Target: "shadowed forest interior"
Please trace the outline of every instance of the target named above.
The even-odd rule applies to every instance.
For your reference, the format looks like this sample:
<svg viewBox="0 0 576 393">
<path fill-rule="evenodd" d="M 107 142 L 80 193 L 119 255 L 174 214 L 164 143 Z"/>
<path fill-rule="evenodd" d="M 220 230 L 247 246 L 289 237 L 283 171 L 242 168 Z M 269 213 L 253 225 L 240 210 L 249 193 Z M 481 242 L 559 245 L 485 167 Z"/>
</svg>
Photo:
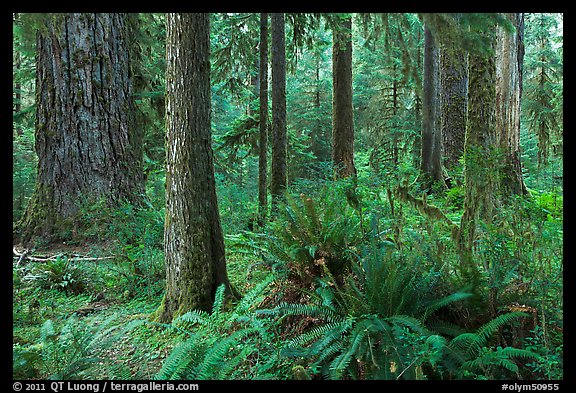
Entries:
<svg viewBox="0 0 576 393">
<path fill-rule="evenodd" d="M 13 14 L 13 379 L 222 380 L 563 380 L 563 13 L 98 13 Z"/>
</svg>

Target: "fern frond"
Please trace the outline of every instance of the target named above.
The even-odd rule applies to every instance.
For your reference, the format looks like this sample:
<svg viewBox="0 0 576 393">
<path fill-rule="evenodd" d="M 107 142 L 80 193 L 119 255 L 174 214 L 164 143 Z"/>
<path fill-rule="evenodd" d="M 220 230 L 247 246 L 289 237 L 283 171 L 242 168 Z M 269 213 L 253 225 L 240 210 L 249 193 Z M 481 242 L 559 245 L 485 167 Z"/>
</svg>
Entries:
<svg viewBox="0 0 576 393">
<path fill-rule="evenodd" d="M 423 335 L 430 335 L 431 333 L 422 323 L 421 321 L 413 317 L 405 315 L 396 315 L 386 318 L 389 321 L 395 324 L 403 325 L 410 328 L 410 329 Z"/>
<path fill-rule="evenodd" d="M 208 379 L 212 379 L 222 365 L 226 363 L 225 356 L 227 354 L 231 347 L 242 342 L 242 339 L 256 331 L 255 329 L 249 328 L 236 331 L 226 338 L 217 342 L 216 345 L 209 347 L 202 361 L 192 371 L 191 375 L 193 378 L 203 380 Z"/>
<path fill-rule="evenodd" d="M 46 343 L 56 338 L 57 334 L 56 334 L 52 320 L 48 319 L 44 323 L 41 328 L 40 333 L 41 341 L 42 343 Z"/>
<path fill-rule="evenodd" d="M 309 356 L 313 356 L 325 346 L 343 334 L 351 325 L 345 321 L 343 322 L 334 322 L 315 327 L 300 335 L 288 341 L 285 348 L 294 348 L 303 346 L 311 341 L 322 337 L 322 339 L 314 343 L 309 352 Z"/>
<path fill-rule="evenodd" d="M 343 373 L 349 366 L 353 356 L 358 354 L 357 353 L 358 348 L 364 339 L 368 334 L 368 330 L 361 321 L 356 326 L 351 333 L 349 340 L 349 347 L 332 361 L 330 365 L 330 375 L 331 379 L 340 379 Z"/>
<path fill-rule="evenodd" d="M 274 275 L 269 275 L 252 288 L 249 292 L 245 294 L 239 303 L 235 306 L 234 310 L 234 314 L 240 315 L 244 314 L 261 301 L 261 297 L 264 292 L 268 287 L 274 280 Z"/>
<path fill-rule="evenodd" d="M 281 316 L 300 315 L 318 318 L 325 320 L 327 322 L 341 322 L 345 319 L 342 315 L 327 307 L 323 306 L 318 306 L 303 304 L 295 304 L 281 303 L 274 309 L 273 313 Z"/>
<path fill-rule="evenodd" d="M 528 316 L 528 314 L 521 312 L 512 312 L 500 315 L 490 321 L 481 327 L 476 331 L 477 336 L 482 339 L 482 345 L 487 345 L 488 339 L 502 327 L 505 325 L 510 323 L 519 318 Z"/>
<path fill-rule="evenodd" d="M 309 351 L 310 356 L 315 356 L 320 354 L 324 352 L 325 348 L 333 342 L 337 342 L 342 341 L 343 336 L 352 328 L 353 324 L 353 319 L 349 318 L 343 322 L 335 324 L 323 337 L 315 342 L 310 346 Z"/>
<path fill-rule="evenodd" d="M 201 352 L 199 341 L 195 335 L 193 338 L 187 340 L 176 347 L 164 362 L 160 371 L 156 375 L 154 379 L 164 380 L 171 379 L 173 380 L 178 379 L 183 379 L 189 371 L 190 365 L 194 363 L 196 357 L 195 354 Z"/>
<path fill-rule="evenodd" d="M 333 343 L 322 350 L 314 364 L 316 365 L 320 365 L 324 364 L 324 362 L 343 350 L 344 346 L 341 340 L 337 340 L 339 341 L 333 342 Z"/>
<path fill-rule="evenodd" d="M 517 365 L 508 357 L 503 355 L 503 351 L 499 349 L 495 351 L 489 351 L 485 353 L 477 358 L 466 362 L 462 364 L 462 369 L 471 371 L 480 370 L 485 371 L 491 367 L 503 368 L 513 373 L 518 373 L 519 369 Z"/>
<path fill-rule="evenodd" d="M 434 301 L 426 307 L 424 312 L 421 318 L 421 321 L 424 322 L 436 311 L 441 308 L 445 307 L 450 304 L 456 302 L 464 300 L 472 296 L 472 293 L 462 292 L 457 292 L 442 298 Z"/>
<path fill-rule="evenodd" d="M 225 293 L 225 286 L 226 285 L 223 284 L 219 285 L 216 291 L 212 308 L 212 314 L 217 314 L 222 311 L 224 305 Z"/>
<path fill-rule="evenodd" d="M 206 311 L 195 309 L 188 312 L 178 317 L 173 321 L 173 325 L 176 325 L 181 322 L 185 322 L 193 325 L 194 324 L 204 325 L 208 323 L 210 315 Z"/>
<path fill-rule="evenodd" d="M 484 340 L 475 333 L 463 333 L 451 340 L 449 344 L 449 348 L 455 352 L 457 352 L 463 348 L 469 356 L 473 356 L 475 354 L 480 352 L 484 344 Z"/>
</svg>

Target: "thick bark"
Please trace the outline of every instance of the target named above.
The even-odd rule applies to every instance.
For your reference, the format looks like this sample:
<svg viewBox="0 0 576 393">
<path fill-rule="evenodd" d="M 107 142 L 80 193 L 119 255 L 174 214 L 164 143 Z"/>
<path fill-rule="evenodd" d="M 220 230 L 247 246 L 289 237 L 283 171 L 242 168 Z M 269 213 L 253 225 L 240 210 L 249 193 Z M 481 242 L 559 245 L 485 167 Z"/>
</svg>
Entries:
<svg viewBox="0 0 576 393">
<path fill-rule="evenodd" d="M 222 283 L 230 290 L 226 269 L 223 237 L 219 216 L 215 185 L 211 131 L 211 108 L 209 38 L 209 14 L 167 14 L 166 125 L 166 201 L 165 234 L 166 293 L 162 305 L 158 311 L 159 320 L 166 322 L 181 314 L 196 308 L 207 310 L 211 308 L 217 287 Z"/>
<path fill-rule="evenodd" d="M 78 202 L 103 198 L 111 206 L 122 200 L 137 202 L 143 191 L 141 133 L 134 125 L 134 104 L 131 97 L 130 62 L 125 14 L 66 14 L 47 16 L 45 29 L 38 32 L 36 66 L 36 134 L 35 147 L 38 157 L 37 181 L 35 190 L 22 222 L 22 242 L 27 243 L 36 238 L 54 239 L 59 233 L 75 227 L 74 218 L 79 209 Z"/>
<path fill-rule="evenodd" d="M 439 79 L 440 51 L 429 28 L 425 28 L 424 47 L 423 84 L 422 113 L 421 171 L 426 188 L 430 188 L 433 181 L 438 181 L 444 183 L 444 179 L 442 161 L 442 137 L 440 125 L 440 94 Z"/>
<path fill-rule="evenodd" d="M 468 61 L 466 51 L 462 48 L 458 47 L 452 43 L 448 42 L 441 48 L 441 65 L 440 69 L 441 89 L 440 99 L 441 113 L 441 129 L 443 144 L 444 167 L 448 170 L 452 170 L 458 163 L 464 152 L 468 87 L 467 63 Z"/>
<path fill-rule="evenodd" d="M 333 112 L 332 119 L 333 123 L 332 130 L 332 159 L 336 177 L 341 178 L 356 176 L 356 169 L 354 163 L 354 130 L 352 96 L 352 44 L 351 37 L 352 21 L 351 17 L 341 19 L 337 16 L 333 32 L 333 48 L 332 52 L 333 70 Z"/>
<path fill-rule="evenodd" d="M 286 117 L 286 64 L 285 41 L 285 18 L 283 13 L 271 13 L 272 39 L 272 148 L 271 181 L 272 210 L 276 210 L 279 201 L 283 198 L 287 183 L 287 140 Z"/>
<path fill-rule="evenodd" d="M 495 59 L 493 55 L 472 52 L 469 56 L 468 72 L 469 80 L 466 139 L 464 155 L 465 159 L 464 177 L 466 189 L 463 214 L 460 227 L 459 246 L 463 265 L 477 271 L 472 259 L 472 246 L 475 239 L 477 222 L 480 218 L 487 222 L 491 222 L 497 201 L 496 191 L 499 174 L 498 168 L 499 164 L 495 147 L 497 142 L 495 113 L 496 101 L 496 70 Z M 488 44 L 494 48 L 494 32 L 488 31 L 485 36 Z"/>
<path fill-rule="evenodd" d="M 496 125 L 498 140 L 498 145 L 501 149 L 504 156 L 502 174 L 501 192 L 505 195 L 520 194 L 526 194 L 527 190 L 522 175 L 520 145 L 520 111 L 522 79 L 522 68 L 524 52 L 523 40 L 524 28 L 524 17 L 522 13 L 512 13 L 506 15 L 515 28 L 515 32 L 507 32 L 500 26 L 497 31 L 496 58 Z"/>
<path fill-rule="evenodd" d="M 259 99 L 260 105 L 259 120 L 259 163 L 258 198 L 259 202 L 258 215 L 258 225 L 263 226 L 265 222 L 268 208 L 267 193 L 267 161 L 268 139 L 268 13 L 260 13 L 260 42 L 259 53 L 260 57 L 259 64 Z"/>
</svg>

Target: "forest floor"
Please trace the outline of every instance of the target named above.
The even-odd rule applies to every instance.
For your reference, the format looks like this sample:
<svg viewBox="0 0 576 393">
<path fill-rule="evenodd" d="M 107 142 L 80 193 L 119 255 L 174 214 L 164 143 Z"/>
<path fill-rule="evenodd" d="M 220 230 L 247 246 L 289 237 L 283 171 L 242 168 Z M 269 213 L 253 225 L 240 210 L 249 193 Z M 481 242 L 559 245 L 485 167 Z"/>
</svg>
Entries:
<svg viewBox="0 0 576 393">
<path fill-rule="evenodd" d="M 187 336 L 169 325 L 153 322 L 150 318 L 162 301 L 163 279 L 148 286 L 131 287 L 122 280 L 122 271 L 117 260 L 102 258 L 115 250 L 108 244 L 95 246 L 81 245 L 53 244 L 20 258 L 21 250 L 16 249 L 13 259 L 13 345 L 23 348 L 47 348 L 47 343 L 43 336 L 42 329 L 47 319 L 53 322 L 56 333 L 63 334 L 67 322 L 74 318 L 74 326 L 84 327 L 87 334 L 97 334 L 99 326 L 111 325 L 117 327 L 111 334 L 112 340 L 94 354 L 98 359 L 98 364 L 88 369 L 85 378 L 94 379 L 153 379 L 175 346 Z M 242 292 L 247 290 L 267 273 L 256 265 L 252 265 L 245 257 L 228 253 L 228 265 L 230 280 Z M 93 270 L 92 278 L 101 285 L 89 285 L 78 294 L 68 290 L 56 275 L 61 274 L 60 279 L 74 281 L 71 276 L 66 277 L 66 271 L 58 270 L 55 261 L 61 261 L 63 257 L 85 270 Z M 45 351 L 46 360 L 40 373 L 26 375 L 31 379 L 45 379 L 60 371 L 59 362 L 70 362 L 70 359 L 62 359 L 65 348 L 51 352 Z M 52 271 L 53 275 L 43 283 L 33 283 L 43 269 Z M 67 265 L 68 274 L 74 271 Z M 153 263 L 162 264 L 163 260 L 157 260 Z M 103 286 L 101 280 L 107 281 Z"/>
</svg>

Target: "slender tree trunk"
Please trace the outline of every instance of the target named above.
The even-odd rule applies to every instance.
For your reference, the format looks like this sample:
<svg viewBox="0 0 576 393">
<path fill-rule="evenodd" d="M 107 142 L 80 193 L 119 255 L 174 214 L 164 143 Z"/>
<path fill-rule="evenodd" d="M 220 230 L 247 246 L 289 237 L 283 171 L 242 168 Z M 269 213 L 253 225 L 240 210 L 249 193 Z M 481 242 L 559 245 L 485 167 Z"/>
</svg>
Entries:
<svg viewBox="0 0 576 393">
<path fill-rule="evenodd" d="M 35 146 L 39 161 L 35 190 L 21 223 L 23 244 L 35 238 L 57 239 L 60 233 L 76 228 L 75 216 L 79 208 L 79 201 L 95 201 L 103 197 L 110 206 L 124 200 L 136 203 L 143 192 L 141 133 L 134 125 L 134 104 L 131 96 L 130 63 L 126 14 L 81 14 L 47 15 L 45 28 L 41 29 L 37 37 L 36 78 L 36 135 Z"/>
<path fill-rule="evenodd" d="M 336 177 L 341 178 L 356 176 L 356 169 L 354 163 L 354 130 L 352 96 L 352 43 L 351 38 L 352 20 L 351 16 L 342 19 L 336 15 L 336 22 L 333 29 L 333 48 L 332 52 L 333 70 L 333 96 L 332 159 Z"/>
<path fill-rule="evenodd" d="M 14 62 L 13 75 L 14 85 L 13 108 L 13 113 L 16 114 L 21 111 L 21 102 L 22 98 L 21 93 L 21 85 L 18 80 L 17 74 L 20 70 L 21 66 L 21 55 L 19 50 L 14 49 Z M 18 13 L 13 13 L 13 22 L 15 25 L 20 23 Z M 16 128 L 18 129 L 14 129 L 14 133 L 18 135 L 22 135 L 24 131 L 20 128 Z M 13 42 L 16 44 L 16 41 Z"/>
<path fill-rule="evenodd" d="M 450 171 L 456 167 L 464 152 L 466 125 L 468 85 L 467 64 L 468 60 L 466 51 L 462 48 L 458 47 L 452 43 L 448 42 L 442 46 L 441 53 L 441 66 L 440 70 L 441 86 L 440 102 L 441 108 L 441 131 L 443 138 L 443 142 L 444 164 L 446 169 Z"/>
<path fill-rule="evenodd" d="M 397 77 L 398 69 L 396 62 L 393 65 L 393 75 L 392 96 L 393 110 L 392 114 L 395 122 L 397 121 L 396 117 L 398 112 L 398 95 L 399 85 Z M 398 131 L 394 129 L 392 137 L 392 151 L 393 161 L 395 168 L 399 163 L 399 145 Z"/>
<path fill-rule="evenodd" d="M 421 167 L 422 141 L 422 133 L 420 133 L 415 135 L 414 140 L 412 147 L 412 162 L 415 167 Z M 415 117 L 417 119 L 422 119 L 422 102 L 420 89 L 415 89 L 415 103 L 414 107 Z M 418 46 L 417 51 L 417 67 L 418 73 L 422 66 L 422 51 L 421 46 Z M 418 41 L 421 34 L 418 31 Z M 420 120 L 420 128 L 422 125 L 422 121 Z"/>
<path fill-rule="evenodd" d="M 167 30 L 166 107 L 166 201 L 165 234 L 166 294 L 157 314 L 159 321 L 168 322 L 175 317 L 193 309 L 209 310 L 212 306 L 216 289 L 223 283 L 231 294 L 226 268 L 223 237 L 219 216 L 214 175 L 211 129 L 210 53 L 209 14 L 196 13 L 192 14 L 167 14 L 166 23 Z"/>
<path fill-rule="evenodd" d="M 424 52 L 422 119 L 421 171 L 425 187 L 429 189 L 434 181 L 438 181 L 445 185 L 442 162 L 442 137 L 440 125 L 439 86 L 439 73 L 440 53 L 430 29 L 425 27 Z"/>
<path fill-rule="evenodd" d="M 504 154 L 501 191 L 503 195 L 526 194 L 527 190 L 522 175 L 520 145 L 520 111 L 524 47 L 523 43 L 524 27 L 524 17 L 522 13 L 505 14 L 516 29 L 513 33 L 506 32 L 501 26 L 497 30 L 496 59 L 496 126 L 498 138 L 498 145 Z"/>
<path fill-rule="evenodd" d="M 258 216 L 258 222 L 259 226 L 263 226 L 266 220 L 268 208 L 267 191 L 267 161 L 268 139 L 268 13 L 260 13 L 260 44 L 259 53 L 260 57 L 259 66 L 259 99 L 260 103 L 259 122 L 259 189 L 258 199 L 259 201 Z"/>
<path fill-rule="evenodd" d="M 286 118 L 286 65 L 285 42 L 285 17 L 283 13 L 271 13 L 272 39 L 272 145 L 271 182 L 272 210 L 275 211 L 279 202 L 283 197 L 287 184 L 287 141 Z"/>
</svg>

